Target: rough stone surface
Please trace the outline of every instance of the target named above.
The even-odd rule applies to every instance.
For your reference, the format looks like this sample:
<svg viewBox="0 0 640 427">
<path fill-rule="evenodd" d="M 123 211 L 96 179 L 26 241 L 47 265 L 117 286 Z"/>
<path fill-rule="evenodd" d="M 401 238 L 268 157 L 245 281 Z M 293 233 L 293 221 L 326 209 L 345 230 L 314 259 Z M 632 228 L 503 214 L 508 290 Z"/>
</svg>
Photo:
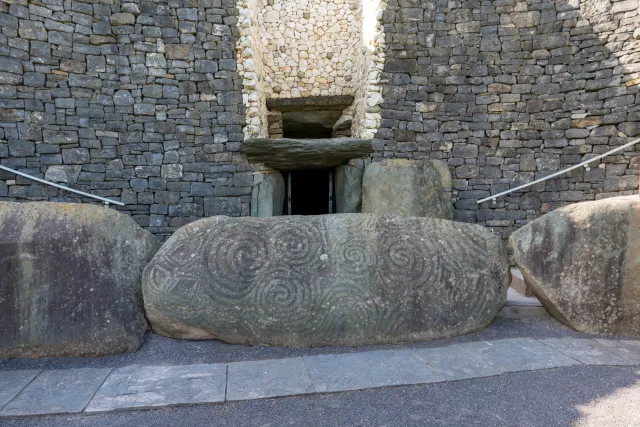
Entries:
<svg viewBox="0 0 640 427">
<path fill-rule="evenodd" d="M 0 207 L 0 285 L 0 334 L 0 358 L 60 356 L 99 356 L 136 351 L 142 343 L 147 326 L 143 311 L 140 288 L 142 270 L 157 248 L 157 242 L 154 236 L 142 229 L 129 217 L 113 210 L 89 205 L 50 203 L 11 203 L 1 202 Z"/>
<path fill-rule="evenodd" d="M 167 241 L 144 271 L 143 285 L 146 313 L 155 331 L 170 337 L 192 339 L 216 338 L 232 343 L 298 346 L 349 345 L 406 342 L 453 336 L 481 329 L 487 325 L 504 304 L 510 277 L 506 254 L 500 239 L 481 227 L 438 219 L 390 217 L 361 214 L 323 216 L 232 219 L 223 217 L 205 219 L 182 228 Z"/>
<path fill-rule="evenodd" d="M 451 219 L 453 207 L 448 196 L 451 188 L 451 179 L 449 171 L 444 163 L 434 160 L 424 162 L 420 161 L 397 159 L 390 159 L 383 163 L 370 163 L 365 169 L 362 186 L 362 212 L 380 214 Z"/>
<path fill-rule="evenodd" d="M 265 138 L 247 139 L 242 143 L 241 150 L 249 160 L 255 163 L 262 163 L 272 168 L 284 171 L 306 169 L 322 169 L 337 166 L 350 160 L 368 155 L 373 151 L 370 140 L 354 138 L 306 139 L 291 139 L 283 138 L 277 139 Z"/>
<path fill-rule="evenodd" d="M 582 168 L 510 196 L 479 205 L 475 201 L 572 165 L 629 141 L 640 132 L 640 81 L 638 56 L 640 15 L 634 1 L 554 0 L 459 2 L 376 1 L 377 7 L 362 8 L 363 2 L 350 0 L 299 2 L 291 0 L 270 0 L 265 4 L 249 0 L 200 0 L 189 3 L 43 2 L 25 8 L 23 0 L 13 0 L 0 6 L 0 164 L 40 177 L 56 166 L 82 165 L 82 172 L 72 186 L 127 203 L 118 209 L 161 238 L 205 215 L 205 206 L 233 206 L 227 211 L 239 216 L 251 215 L 251 188 L 235 176 L 262 170 L 239 152 L 244 136 L 268 136 L 267 98 L 303 98 L 343 94 L 353 97 L 351 136 L 373 140 L 372 161 L 395 158 L 444 160 L 451 171 L 455 220 L 482 224 L 507 237 L 516 229 L 543 214 L 575 202 L 632 194 L 637 190 L 640 144 L 608 157 L 588 171 Z M 1 171 L 0 194 L 1 201 L 78 201 L 80 197 Z M 212 184 L 214 196 L 191 196 L 191 183 Z M 64 149 L 87 149 L 81 160 L 64 157 Z M 124 94 L 124 104 L 115 105 L 114 94 L 128 90 L 135 102 Z M 162 166 L 180 165 L 183 171 L 164 175 Z M 281 20 L 266 22 L 267 13 Z"/>
<path fill-rule="evenodd" d="M 589 333 L 640 336 L 640 201 L 636 195 L 581 203 L 559 209 L 540 218 L 517 231 L 510 238 L 515 260 L 523 274 L 528 286 L 551 314 L 569 326 L 581 332 Z"/>
<path fill-rule="evenodd" d="M 269 217 L 282 215 L 285 196 L 285 186 L 284 177 L 278 172 L 272 172 L 261 176 L 262 180 L 252 188 L 252 217 Z"/>
<path fill-rule="evenodd" d="M 336 167 L 334 174 L 335 200 L 337 213 L 360 213 L 362 208 L 362 188 L 364 169 L 359 167 L 344 165 Z"/>
</svg>

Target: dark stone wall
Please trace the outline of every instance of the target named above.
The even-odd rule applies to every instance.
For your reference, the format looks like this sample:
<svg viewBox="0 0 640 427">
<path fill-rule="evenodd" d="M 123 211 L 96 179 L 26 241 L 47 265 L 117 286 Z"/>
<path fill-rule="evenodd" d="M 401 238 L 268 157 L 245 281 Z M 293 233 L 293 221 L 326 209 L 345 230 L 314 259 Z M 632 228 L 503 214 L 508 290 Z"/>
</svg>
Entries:
<svg viewBox="0 0 640 427">
<path fill-rule="evenodd" d="M 387 47 L 384 81 L 383 124 L 374 141 L 375 158 L 441 158 L 451 167 L 456 220 L 482 223 L 506 236 L 525 222 L 568 203 L 631 193 L 637 189 L 640 148 L 630 149 L 593 165 L 512 195 L 478 206 L 476 200 L 543 176 L 602 153 L 640 135 L 640 61 L 638 0 L 451 1 L 391 0 L 384 16 Z M 0 164 L 126 203 L 122 210 L 160 237 L 199 217 L 221 214 L 232 216 L 249 215 L 254 168 L 239 152 L 245 118 L 234 47 L 238 32 L 236 3 L 232 0 L 108 1 L 49 0 L 45 1 L 0 0 Z M 0 201 L 18 200 L 78 201 L 74 195 L 0 171 Z"/>
<path fill-rule="evenodd" d="M 253 168 L 242 161 L 239 151 L 244 121 L 240 79 L 236 69 L 235 48 L 237 13 L 234 0 L 183 0 L 130 2 L 49 0 L 41 2 L 23 0 L 0 0 L 0 164 L 85 191 L 125 202 L 126 206 L 120 209 L 130 214 L 142 226 L 159 235 L 172 233 L 176 228 L 204 215 L 224 214 L 235 216 L 248 215 Z M 71 201 L 79 199 L 66 192 L 0 171 L 0 200 L 38 200 Z"/>
<path fill-rule="evenodd" d="M 384 77 L 387 81 L 382 109 L 383 125 L 374 141 L 375 157 L 436 158 L 446 160 L 453 175 L 454 219 L 484 224 L 507 236 L 517 227 L 542 214 L 569 203 L 631 193 L 637 189 L 640 145 L 603 160 L 600 168 L 596 161 L 589 171 L 582 168 L 560 177 L 497 200 L 477 205 L 477 200 L 539 178 L 607 151 L 640 135 L 640 57 L 638 0 L 613 1 L 515 1 L 449 1 L 391 0 L 384 16 L 387 52 Z"/>
</svg>

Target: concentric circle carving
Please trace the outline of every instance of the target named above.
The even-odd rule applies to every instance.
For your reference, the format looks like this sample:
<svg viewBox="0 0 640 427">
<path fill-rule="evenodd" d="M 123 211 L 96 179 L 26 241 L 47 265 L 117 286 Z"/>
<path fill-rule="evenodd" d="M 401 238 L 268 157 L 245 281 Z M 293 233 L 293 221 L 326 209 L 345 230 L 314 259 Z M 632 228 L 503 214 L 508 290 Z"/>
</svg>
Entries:
<svg viewBox="0 0 640 427">
<path fill-rule="evenodd" d="M 207 289 L 209 296 L 214 300 L 222 299 L 237 300 L 242 298 L 250 293 L 259 274 L 268 266 L 271 256 L 269 241 L 265 228 L 255 223 L 247 222 L 240 225 L 233 222 L 223 222 L 209 231 L 203 249 L 203 263 L 211 285 Z"/>
</svg>

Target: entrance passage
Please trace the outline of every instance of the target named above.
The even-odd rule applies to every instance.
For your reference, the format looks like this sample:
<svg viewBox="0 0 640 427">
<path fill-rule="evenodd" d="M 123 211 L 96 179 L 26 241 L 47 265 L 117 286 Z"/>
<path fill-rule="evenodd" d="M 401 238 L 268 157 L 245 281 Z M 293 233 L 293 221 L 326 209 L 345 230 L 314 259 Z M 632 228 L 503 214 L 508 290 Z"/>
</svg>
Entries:
<svg viewBox="0 0 640 427">
<path fill-rule="evenodd" d="M 309 170 L 302 170 L 285 173 L 286 195 L 283 210 L 283 215 L 321 215 L 334 213 L 333 200 L 333 169 L 311 169 Z"/>
</svg>

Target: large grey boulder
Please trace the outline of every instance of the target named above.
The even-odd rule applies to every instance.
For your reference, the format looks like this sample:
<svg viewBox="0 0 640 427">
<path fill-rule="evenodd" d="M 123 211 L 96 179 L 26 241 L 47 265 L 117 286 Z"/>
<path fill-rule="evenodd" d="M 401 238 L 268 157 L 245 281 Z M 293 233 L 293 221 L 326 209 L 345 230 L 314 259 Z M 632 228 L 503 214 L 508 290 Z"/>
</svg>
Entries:
<svg viewBox="0 0 640 427">
<path fill-rule="evenodd" d="M 576 330 L 587 333 L 640 336 L 640 201 L 637 195 L 576 204 L 558 209 L 528 224 L 511 235 L 510 240 L 515 260 L 523 274 L 528 285 L 552 315 Z"/>
<path fill-rule="evenodd" d="M 341 214 L 322 216 L 255 218 L 211 217 L 180 228 L 160 249 L 143 273 L 143 291 L 146 313 L 155 332 L 171 337 L 187 339 L 220 339 L 230 343 L 298 346 L 353 345 L 407 342 L 454 336 L 479 330 L 488 325 L 505 302 L 509 279 L 509 267 L 501 239 L 481 226 L 427 218 L 407 218 L 357 214 Z"/>
<path fill-rule="evenodd" d="M 362 213 L 367 213 L 452 219 L 453 213 L 453 207 L 450 199 L 451 181 L 451 176 L 446 164 L 438 160 L 424 160 L 389 159 L 383 162 L 377 162 L 367 165 L 363 179 Z"/>
<path fill-rule="evenodd" d="M 136 351 L 142 344 L 147 325 L 143 311 L 140 284 L 142 270 L 158 248 L 155 237 L 141 228 L 128 216 L 114 210 L 90 205 L 39 202 L 35 203 L 0 203 L 0 359 L 23 357 L 99 356 Z"/>
</svg>

